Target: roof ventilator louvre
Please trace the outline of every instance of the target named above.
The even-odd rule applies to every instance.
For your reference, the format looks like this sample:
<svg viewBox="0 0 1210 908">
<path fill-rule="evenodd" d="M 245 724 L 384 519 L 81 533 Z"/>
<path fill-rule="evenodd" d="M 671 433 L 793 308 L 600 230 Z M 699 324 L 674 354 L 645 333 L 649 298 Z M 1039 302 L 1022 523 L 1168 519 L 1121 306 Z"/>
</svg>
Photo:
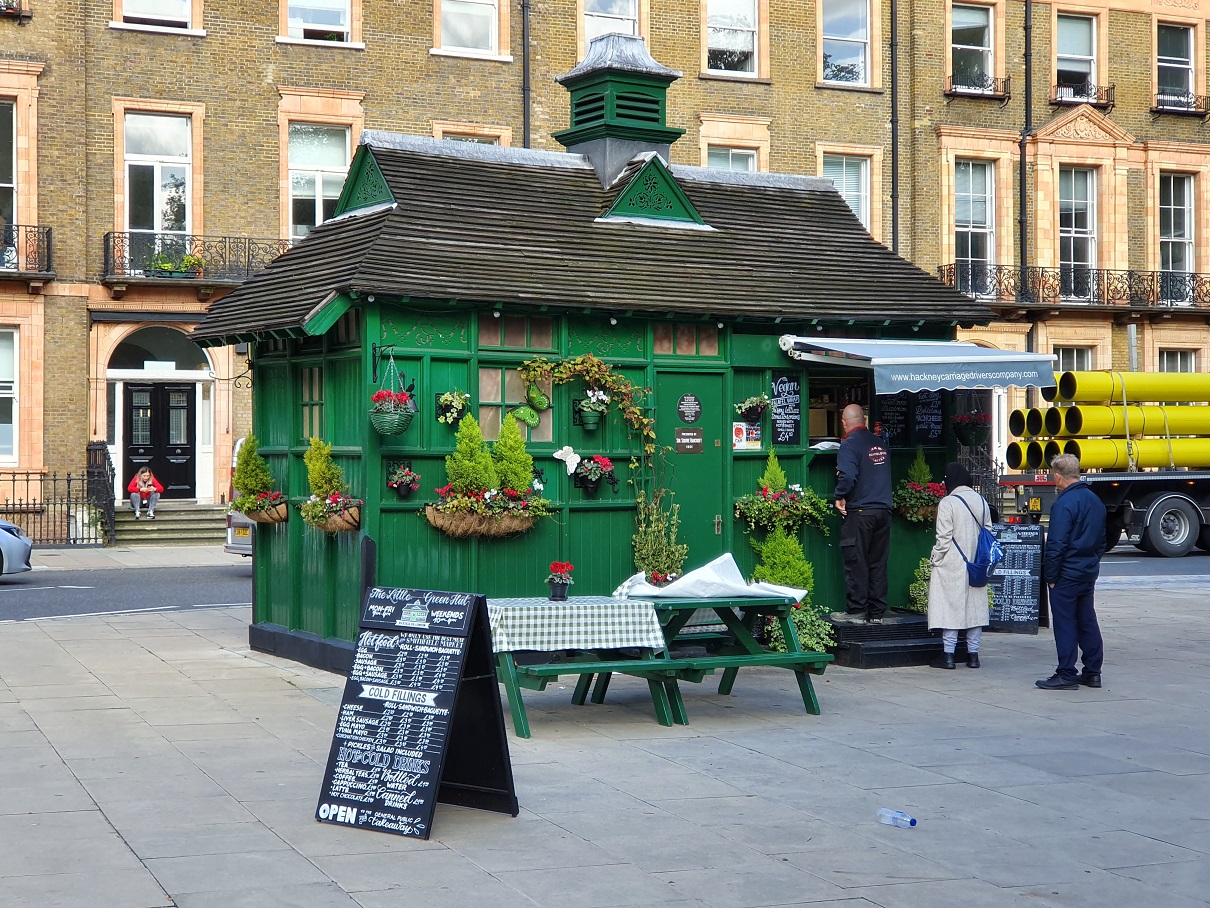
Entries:
<svg viewBox="0 0 1210 908">
<path fill-rule="evenodd" d="M 580 126 L 601 122 L 605 121 L 605 97 L 602 93 L 582 96 L 573 101 L 572 118 L 572 126 Z"/>
<path fill-rule="evenodd" d="M 632 93 L 618 94 L 615 107 L 618 116 L 637 121 L 662 125 L 662 120 L 659 100 L 645 95 Z"/>
</svg>

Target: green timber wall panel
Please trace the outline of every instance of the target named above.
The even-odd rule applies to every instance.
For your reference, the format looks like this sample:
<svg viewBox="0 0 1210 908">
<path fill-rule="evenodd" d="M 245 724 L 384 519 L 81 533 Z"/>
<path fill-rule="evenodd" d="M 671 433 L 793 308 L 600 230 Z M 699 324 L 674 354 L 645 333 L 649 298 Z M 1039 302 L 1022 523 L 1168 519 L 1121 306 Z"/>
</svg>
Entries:
<svg viewBox="0 0 1210 908">
<path fill-rule="evenodd" d="M 631 541 L 634 530 L 634 513 L 631 506 L 619 509 L 606 502 L 599 506 L 577 510 L 574 517 L 575 533 L 568 536 L 565 559 L 574 565 L 574 595 L 608 595 L 626 578 L 635 572 Z M 602 486 L 601 496 L 608 494 Z"/>
<path fill-rule="evenodd" d="M 591 354 L 613 363 L 629 360 L 646 360 L 650 359 L 649 330 L 646 322 L 632 319 L 618 318 L 619 325 L 610 325 L 608 316 L 598 317 L 571 318 L 567 320 L 567 357 L 573 357 L 585 354 Z M 631 377 L 639 384 L 645 383 Z"/>
<path fill-rule="evenodd" d="M 395 345 L 413 350 L 422 350 L 436 353 L 442 351 L 469 352 L 473 313 L 465 311 L 442 313 L 382 306 L 379 310 L 377 338 L 372 338 L 367 330 L 366 344 L 373 339 L 380 345 Z"/>
</svg>

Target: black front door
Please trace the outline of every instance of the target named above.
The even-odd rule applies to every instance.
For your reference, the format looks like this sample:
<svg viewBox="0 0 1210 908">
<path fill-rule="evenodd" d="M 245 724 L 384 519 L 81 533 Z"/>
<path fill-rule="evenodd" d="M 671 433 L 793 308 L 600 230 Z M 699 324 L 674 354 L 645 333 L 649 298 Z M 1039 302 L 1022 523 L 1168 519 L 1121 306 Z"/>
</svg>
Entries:
<svg viewBox="0 0 1210 908">
<path fill-rule="evenodd" d="M 129 384 L 125 386 L 125 438 L 123 488 L 143 465 L 149 466 L 164 488 L 164 498 L 195 498 L 195 386 L 191 384 Z"/>
</svg>

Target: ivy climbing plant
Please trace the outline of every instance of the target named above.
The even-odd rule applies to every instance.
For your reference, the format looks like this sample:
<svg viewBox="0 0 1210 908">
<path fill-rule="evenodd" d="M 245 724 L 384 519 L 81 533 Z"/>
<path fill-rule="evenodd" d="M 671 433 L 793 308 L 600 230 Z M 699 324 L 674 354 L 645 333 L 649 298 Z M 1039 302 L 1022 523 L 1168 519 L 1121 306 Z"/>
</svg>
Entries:
<svg viewBox="0 0 1210 908">
<path fill-rule="evenodd" d="M 575 379 L 581 379 L 591 388 L 606 390 L 612 403 L 616 404 L 624 420 L 641 438 L 644 456 L 650 458 L 655 454 L 656 438 L 654 419 L 646 415 L 642 400 L 650 393 L 649 389 L 638 386 L 614 370 L 606 363 L 591 354 L 582 355 L 554 363 L 542 356 L 523 362 L 518 371 L 521 379 L 530 385 L 549 380 L 553 385 L 564 384 Z"/>
</svg>

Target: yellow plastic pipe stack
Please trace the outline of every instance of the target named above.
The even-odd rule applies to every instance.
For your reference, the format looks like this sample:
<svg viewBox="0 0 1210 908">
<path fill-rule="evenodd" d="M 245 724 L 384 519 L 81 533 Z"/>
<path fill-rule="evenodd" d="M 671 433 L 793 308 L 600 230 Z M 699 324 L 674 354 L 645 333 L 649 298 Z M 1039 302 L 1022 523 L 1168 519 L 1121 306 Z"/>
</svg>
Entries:
<svg viewBox="0 0 1210 908">
<path fill-rule="evenodd" d="M 1045 388 L 1042 395 L 1047 399 L 1068 402 L 1110 402 L 1122 404 L 1124 391 L 1126 404 L 1147 401 L 1169 401 L 1210 402 L 1210 374 L 1118 372 L 1069 372 L 1057 376 L 1056 396 L 1047 397 Z"/>
<path fill-rule="evenodd" d="M 1010 411 L 1008 427 L 1010 434 L 1025 438 L 1035 437 L 1043 433 L 1044 425 L 1044 412 L 1038 408 L 1021 408 Z"/>
<path fill-rule="evenodd" d="M 1027 442 L 1014 441 L 1008 444 L 1006 448 L 1006 464 L 1010 470 L 1020 470 L 1026 462 L 1026 454 Z"/>
<path fill-rule="evenodd" d="M 1045 435 L 1053 437 L 1063 437 L 1078 434 L 1068 430 L 1065 420 L 1068 412 L 1073 407 L 1067 406 L 1054 406 L 1042 411 Z"/>
<path fill-rule="evenodd" d="M 1019 438 L 1026 436 L 1026 415 L 1028 411 L 1025 409 L 1014 409 L 1009 413 L 1008 422 L 1008 430 L 1010 434 Z"/>
<path fill-rule="evenodd" d="M 1069 407 L 1053 408 L 1047 412 L 1046 427 L 1049 435 L 1085 436 L 1110 435 L 1210 435 L 1210 406 L 1175 406 L 1167 407 L 1156 405 L 1128 406 L 1074 405 Z M 1054 430 L 1051 424 L 1062 423 L 1061 431 Z"/>
<path fill-rule="evenodd" d="M 1038 470 L 1043 468 L 1048 462 L 1045 457 L 1045 449 L 1043 444 L 1038 441 L 1030 441 L 1026 448 L 1026 468 L 1032 470 Z"/>
<path fill-rule="evenodd" d="M 1166 468 L 1171 465 L 1179 467 L 1201 467 L 1210 464 L 1210 438 L 1179 438 L 1169 439 L 1146 438 L 1130 441 L 1130 450 L 1134 453 L 1135 466 L 1141 468 L 1153 467 Z M 1080 461 L 1081 468 L 1089 468 L 1123 470 L 1130 468 L 1130 458 L 1126 439 L 1070 439 L 1062 443 L 1062 453 L 1074 454 Z M 1060 445 L 1055 440 L 1048 444 L 1046 462 L 1051 460 L 1049 445 Z M 1055 449 L 1054 456 L 1061 452 Z"/>
</svg>

